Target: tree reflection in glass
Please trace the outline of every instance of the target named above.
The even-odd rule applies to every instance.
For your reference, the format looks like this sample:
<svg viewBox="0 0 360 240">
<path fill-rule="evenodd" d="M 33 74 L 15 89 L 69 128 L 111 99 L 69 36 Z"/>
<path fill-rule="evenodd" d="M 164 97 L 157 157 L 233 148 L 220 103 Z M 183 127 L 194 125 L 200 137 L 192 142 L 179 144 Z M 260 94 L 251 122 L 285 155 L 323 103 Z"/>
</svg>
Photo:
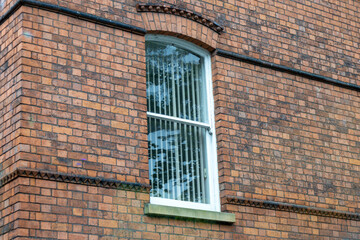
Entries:
<svg viewBox="0 0 360 240">
<path fill-rule="evenodd" d="M 205 182 L 206 167 L 204 163 L 205 153 L 206 129 L 176 121 L 159 119 L 148 117 L 148 127 L 150 178 L 152 187 L 151 196 L 186 201 L 206 203 L 206 189 Z M 147 74 L 147 89 L 148 111 L 153 113 L 200 122 L 207 123 L 207 109 L 204 105 L 205 93 L 203 83 L 203 59 L 195 54 L 175 46 L 152 42 L 146 44 Z"/>
</svg>

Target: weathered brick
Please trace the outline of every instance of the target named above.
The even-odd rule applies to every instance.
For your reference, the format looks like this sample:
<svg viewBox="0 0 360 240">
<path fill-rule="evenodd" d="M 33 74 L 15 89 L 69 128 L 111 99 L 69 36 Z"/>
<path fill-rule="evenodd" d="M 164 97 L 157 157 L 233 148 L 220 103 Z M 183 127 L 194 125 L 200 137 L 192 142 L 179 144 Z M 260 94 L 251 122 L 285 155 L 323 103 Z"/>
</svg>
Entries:
<svg viewBox="0 0 360 240">
<path fill-rule="evenodd" d="M 142 183 L 148 183 L 145 45 L 144 36 L 55 12 L 23 5 L 0 25 L 0 160 L 2 177 L 20 167 Z M 354 212 L 358 212 L 359 166 L 359 97 L 357 92 L 292 74 L 219 56 L 212 54 L 212 66 L 220 192 L 221 196 L 239 196 Z M 236 213 L 237 221 L 233 226 L 143 216 L 143 205 L 149 201 L 149 194 L 29 178 L 18 178 L 0 188 L 0 230 L 5 240 L 20 237 L 58 239 L 115 239 L 122 237 L 133 239 L 195 239 L 199 238 L 228 239 L 259 239 L 268 238 L 314 239 L 320 237 L 334 239 L 359 239 L 359 223 L 354 221 L 223 204 L 223 209 Z M 219 35 L 204 25 L 178 15 L 152 12 L 137 13 L 133 1 L 112 4 L 92 1 L 86 3 L 67 0 L 61 0 L 59 5 L 75 10 L 130 24 L 150 31 L 183 38 L 211 51 L 217 48 L 354 84 L 360 84 L 358 68 L 359 5 L 357 1 L 316 2 L 312 1 L 275 1 L 270 4 L 263 1 L 192 1 L 171 3 L 178 7 L 215 21 L 225 27 L 225 32 Z M 9 10 L 14 0 L 0 1 L 1 14 Z"/>
</svg>

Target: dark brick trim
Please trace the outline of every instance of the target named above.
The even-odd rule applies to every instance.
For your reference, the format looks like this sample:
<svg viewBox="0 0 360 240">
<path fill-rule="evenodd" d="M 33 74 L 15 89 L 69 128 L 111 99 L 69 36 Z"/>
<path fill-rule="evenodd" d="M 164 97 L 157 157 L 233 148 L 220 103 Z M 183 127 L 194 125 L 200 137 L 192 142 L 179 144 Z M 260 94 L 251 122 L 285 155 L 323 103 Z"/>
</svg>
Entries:
<svg viewBox="0 0 360 240">
<path fill-rule="evenodd" d="M 2 236 L 2 235 L 12 231 L 16 228 L 14 226 L 14 222 L 14 221 L 1 226 L 0 229 L 0 236 Z"/>
<path fill-rule="evenodd" d="M 236 205 L 253 207 L 273 210 L 282 211 L 292 212 L 296 213 L 326 217 L 336 218 L 349 220 L 360 221 L 360 214 L 342 211 L 321 208 L 311 207 L 300 205 L 271 201 L 254 199 L 232 196 L 226 196 L 226 204 L 232 204 Z"/>
<path fill-rule="evenodd" d="M 259 66 L 267 68 L 300 76 L 322 82 L 353 90 L 358 91 L 360 91 L 360 86 L 358 85 L 353 84 L 341 81 L 331 78 L 311 73 L 300 70 L 269 62 L 258 59 L 243 55 L 228 51 L 220 49 L 216 49 L 216 55 L 218 55 L 227 58 L 233 59 L 239 61 L 245 62 Z"/>
<path fill-rule="evenodd" d="M 16 170 L 0 179 L 0 187 L 4 187 L 3 186 L 19 177 L 32 178 L 46 180 L 84 185 L 114 189 L 148 193 L 150 190 L 150 186 L 146 184 L 135 183 L 125 182 L 117 180 L 97 177 L 98 178 L 81 175 L 77 175 L 71 174 L 54 172 L 42 170 L 28 169 L 16 169 Z"/>
<path fill-rule="evenodd" d="M 205 18 L 199 14 L 188 11 L 184 9 L 179 8 L 175 6 L 166 6 L 158 4 L 137 4 L 136 8 L 138 12 L 152 12 L 170 14 L 183 17 L 192 20 L 205 26 L 220 34 L 224 31 L 224 28 L 215 22 L 211 20 Z"/>
<path fill-rule="evenodd" d="M 102 25 L 119 29 L 140 35 L 145 35 L 147 30 L 134 26 L 116 21 L 104 18 L 94 15 L 77 11 L 67 8 L 52 4 L 42 2 L 34 0 L 18 0 L 7 12 L 0 17 L 0 25 L 13 14 L 16 10 L 22 6 L 28 6 L 47 10 L 53 12 L 55 12 L 84 20 L 96 23 Z"/>
</svg>

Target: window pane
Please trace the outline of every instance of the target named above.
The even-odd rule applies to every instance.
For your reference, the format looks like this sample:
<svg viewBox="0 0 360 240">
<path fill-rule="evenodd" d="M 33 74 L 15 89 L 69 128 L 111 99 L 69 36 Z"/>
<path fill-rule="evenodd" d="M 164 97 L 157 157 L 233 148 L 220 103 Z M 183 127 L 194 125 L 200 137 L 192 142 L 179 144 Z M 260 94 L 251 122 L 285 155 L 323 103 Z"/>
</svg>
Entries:
<svg viewBox="0 0 360 240">
<path fill-rule="evenodd" d="M 146 43 L 147 75 L 147 87 L 148 111 L 161 114 L 196 121 L 205 122 L 209 121 L 206 119 L 207 113 L 205 87 L 203 79 L 203 59 L 200 57 L 190 52 L 172 45 L 168 45 L 152 42 Z"/>
<path fill-rule="evenodd" d="M 204 159 L 206 159 L 205 152 L 206 130 L 203 128 L 149 117 L 148 119 L 149 127 L 149 154 L 150 178 L 152 187 L 151 196 L 192 202 L 207 203 L 207 187 L 205 181 L 206 177 Z"/>
<path fill-rule="evenodd" d="M 149 131 L 149 158 L 150 178 L 152 187 L 151 196 L 155 197 L 200 203 L 209 203 L 208 188 L 206 178 L 207 165 L 205 162 L 207 130 L 200 126 L 195 126 L 182 122 L 148 117 Z M 157 42 L 146 42 L 147 76 L 147 95 L 149 112 L 199 122 L 208 123 L 206 93 L 204 74 L 204 58 L 171 44 L 165 44 Z"/>
</svg>

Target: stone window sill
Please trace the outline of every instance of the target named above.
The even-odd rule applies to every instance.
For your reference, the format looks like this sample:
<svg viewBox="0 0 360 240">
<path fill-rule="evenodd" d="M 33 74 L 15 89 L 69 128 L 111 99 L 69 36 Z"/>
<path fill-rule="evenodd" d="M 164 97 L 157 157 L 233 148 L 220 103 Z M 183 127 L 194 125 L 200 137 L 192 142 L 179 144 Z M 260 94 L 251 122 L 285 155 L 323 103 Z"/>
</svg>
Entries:
<svg viewBox="0 0 360 240">
<path fill-rule="evenodd" d="M 145 215 L 151 216 L 162 217 L 169 217 L 185 219 L 189 219 L 206 221 L 231 224 L 235 222 L 235 214 L 230 213 L 218 212 L 202 210 L 192 209 L 177 207 L 173 207 L 151 204 L 146 204 L 144 211 Z"/>
</svg>

